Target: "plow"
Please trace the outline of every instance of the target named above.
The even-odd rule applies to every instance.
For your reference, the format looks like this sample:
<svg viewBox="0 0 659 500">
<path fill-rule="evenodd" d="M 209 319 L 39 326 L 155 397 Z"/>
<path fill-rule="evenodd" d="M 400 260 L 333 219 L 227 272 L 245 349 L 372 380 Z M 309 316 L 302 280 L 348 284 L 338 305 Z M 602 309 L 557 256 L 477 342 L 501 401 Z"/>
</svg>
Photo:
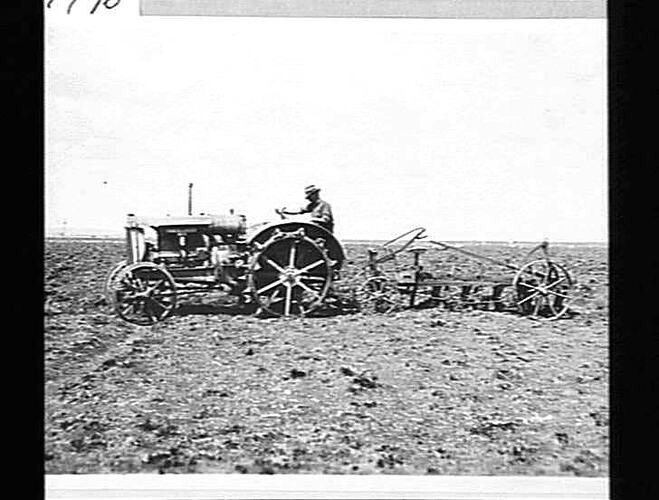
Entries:
<svg viewBox="0 0 659 500">
<path fill-rule="evenodd" d="M 239 305 L 259 315 L 274 316 L 307 316 L 340 299 L 334 285 L 340 279 L 345 253 L 341 244 L 331 232 L 312 222 L 285 220 L 248 227 L 244 216 L 232 213 L 225 215 L 205 215 L 156 218 L 128 215 L 126 226 L 126 258 L 114 266 L 106 275 L 104 292 L 108 302 L 122 320 L 141 325 L 152 325 L 169 317 L 181 302 L 191 295 L 220 291 L 238 298 Z M 437 307 L 456 309 L 468 307 L 503 311 L 513 309 L 524 315 L 539 319 L 554 320 L 566 315 L 574 282 L 565 267 L 550 258 L 547 243 L 543 242 L 531 250 L 523 264 L 517 265 L 488 257 L 454 245 L 429 239 L 424 228 L 419 226 L 377 247 L 367 249 L 366 263 L 344 288 L 357 309 L 369 313 L 390 313 L 404 308 Z M 466 275 L 452 268 L 429 271 L 422 258 L 431 248 L 462 255 L 477 262 L 481 271 L 485 264 L 506 271 L 507 275 L 493 277 L 482 271 Z M 149 242 L 145 236 L 147 229 L 155 232 L 155 242 Z"/>
<path fill-rule="evenodd" d="M 473 252 L 460 247 L 439 241 L 427 239 L 426 229 L 419 227 L 405 233 L 385 243 L 379 247 L 368 249 L 368 263 L 359 274 L 362 282 L 355 294 L 363 309 L 373 312 L 391 312 L 405 308 L 442 306 L 452 309 L 468 307 L 499 311 L 513 310 L 536 319 L 554 320 L 564 316 L 568 311 L 574 281 L 564 266 L 556 262 L 550 257 L 546 240 L 535 247 L 527 254 L 524 264 L 516 265 Z M 460 254 L 478 262 L 479 272 L 465 275 L 452 268 L 431 272 L 422 264 L 422 256 L 432 248 Z M 489 276 L 484 264 L 507 271 L 507 275 Z M 410 254 L 407 262 L 401 262 L 402 253 Z"/>
</svg>

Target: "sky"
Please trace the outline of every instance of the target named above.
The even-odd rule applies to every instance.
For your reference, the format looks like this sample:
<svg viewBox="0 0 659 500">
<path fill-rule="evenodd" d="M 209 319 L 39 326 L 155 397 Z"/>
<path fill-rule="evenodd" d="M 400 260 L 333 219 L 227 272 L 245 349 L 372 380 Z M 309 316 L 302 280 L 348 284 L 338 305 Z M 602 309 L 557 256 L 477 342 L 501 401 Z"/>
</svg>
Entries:
<svg viewBox="0 0 659 500">
<path fill-rule="evenodd" d="M 47 234 L 62 230 L 121 235 L 127 212 L 145 216 L 186 215 L 188 183 L 193 182 L 193 211 L 222 214 L 232 209 L 246 216 L 249 224 L 278 219 L 275 207 L 301 207 L 305 185 L 316 184 L 333 209 L 338 239 L 387 239 L 422 225 L 434 240 L 527 241 L 608 241 L 607 186 L 606 19 L 492 20 L 139 17 L 135 9 L 116 13 L 64 15 L 50 11 L 46 17 L 46 89 L 45 222 Z"/>
</svg>

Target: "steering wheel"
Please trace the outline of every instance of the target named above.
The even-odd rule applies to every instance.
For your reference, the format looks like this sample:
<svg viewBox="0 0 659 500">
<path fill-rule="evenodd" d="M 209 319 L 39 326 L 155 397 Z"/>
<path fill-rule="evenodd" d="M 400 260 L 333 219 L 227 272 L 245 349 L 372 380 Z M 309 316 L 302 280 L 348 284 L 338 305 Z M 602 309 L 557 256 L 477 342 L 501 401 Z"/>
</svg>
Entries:
<svg viewBox="0 0 659 500">
<path fill-rule="evenodd" d="M 273 209 L 275 210 L 275 211 L 280 217 L 283 220 L 287 219 L 286 215 L 283 212 L 283 210 L 286 208 L 284 207 L 280 209 L 278 208 Z"/>
</svg>

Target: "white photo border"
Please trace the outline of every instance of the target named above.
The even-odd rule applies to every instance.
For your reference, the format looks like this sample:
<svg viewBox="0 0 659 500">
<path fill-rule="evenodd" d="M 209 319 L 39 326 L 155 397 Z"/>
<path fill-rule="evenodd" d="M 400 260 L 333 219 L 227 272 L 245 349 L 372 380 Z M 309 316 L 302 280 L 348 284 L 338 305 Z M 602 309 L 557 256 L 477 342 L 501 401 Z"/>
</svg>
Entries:
<svg viewBox="0 0 659 500">
<path fill-rule="evenodd" d="M 608 478 L 549 476 L 425 476 L 399 475 L 348 475 L 286 474 L 264 475 L 242 474 L 169 474 L 165 475 L 149 474 L 98 474 L 94 475 L 46 475 L 46 499 L 111 499 L 121 498 L 158 500 L 171 499 L 307 499 L 431 499 L 472 500 L 476 499 L 523 500 L 601 500 L 609 498 Z"/>
</svg>

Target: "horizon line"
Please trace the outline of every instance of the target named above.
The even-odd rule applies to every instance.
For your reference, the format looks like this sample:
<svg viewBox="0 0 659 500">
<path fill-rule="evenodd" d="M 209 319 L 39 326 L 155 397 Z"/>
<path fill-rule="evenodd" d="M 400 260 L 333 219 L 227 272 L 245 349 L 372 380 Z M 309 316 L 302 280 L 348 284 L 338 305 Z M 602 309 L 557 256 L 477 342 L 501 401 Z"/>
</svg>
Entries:
<svg viewBox="0 0 659 500">
<path fill-rule="evenodd" d="M 112 241 L 124 241 L 124 236 L 120 234 L 109 234 L 74 233 L 70 234 L 44 234 L 44 240 L 63 240 L 88 239 Z M 529 240 L 531 239 L 490 239 L 474 238 L 472 239 L 445 239 L 442 241 L 453 243 L 485 243 L 522 244 L 536 244 L 543 239 Z M 548 240 L 549 243 L 560 244 L 609 244 L 609 240 L 562 240 Z M 336 238 L 343 242 L 351 243 L 385 242 L 390 240 L 386 238 Z M 425 242 L 421 239 L 421 243 Z"/>
</svg>

